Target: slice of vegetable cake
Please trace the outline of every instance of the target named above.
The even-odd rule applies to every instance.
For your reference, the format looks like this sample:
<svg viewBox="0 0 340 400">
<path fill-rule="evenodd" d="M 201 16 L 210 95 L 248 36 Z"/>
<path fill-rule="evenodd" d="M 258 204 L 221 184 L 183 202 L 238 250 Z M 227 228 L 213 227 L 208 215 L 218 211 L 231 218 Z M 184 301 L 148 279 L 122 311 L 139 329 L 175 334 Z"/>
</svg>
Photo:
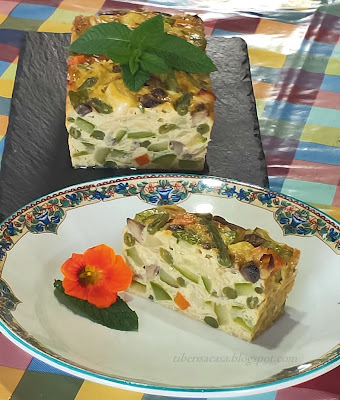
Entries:
<svg viewBox="0 0 340 400">
<path fill-rule="evenodd" d="M 128 218 L 123 233 L 123 243 L 124 255 L 134 274 L 133 282 L 129 290 L 138 295 L 152 300 L 169 308 L 180 311 L 190 317 L 243 339 L 250 341 L 270 326 L 283 312 L 286 299 L 293 286 L 300 254 L 299 250 L 273 240 L 266 231 L 259 228 L 248 230 L 230 223 L 220 216 L 190 213 L 177 206 L 162 206 L 137 213 L 134 219 Z"/>
<path fill-rule="evenodd" d="M 143 86 L 134 92 L 126 86 L 120 65 L 102 54 L 78 54 L 70 52 L 68 59 L 68 79 L 66 109 L 66 127 L 69 133 L 69 148 L 73 167 L 150 168 L 157 169 L 202 170 L 212 127 L 214 122 L 214 99 L 209 74 L 186 72 L 172 68 L 166 73 L 151 73 Z M 74 22 L 71 39 L 72 43 L 95 25 L 112 22 L 118 22 L 133 30 L 147 20 L 159 14 L 154 12 L 138 10 L 95 16 L 77 16 Z M 164 31 L 168 34 L 177 36 L 204 50 L 206 45 L 203 23 L 199 17 L 190 15 L 171 15 L 163 14 Z"/>
</svg>

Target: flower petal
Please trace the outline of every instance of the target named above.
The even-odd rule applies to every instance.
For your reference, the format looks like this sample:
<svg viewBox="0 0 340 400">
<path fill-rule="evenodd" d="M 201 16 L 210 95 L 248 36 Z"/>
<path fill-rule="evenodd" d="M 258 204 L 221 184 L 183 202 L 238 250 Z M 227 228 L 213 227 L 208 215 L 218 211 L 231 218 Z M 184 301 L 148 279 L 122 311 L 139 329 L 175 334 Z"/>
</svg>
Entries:
<svg viewBox="0 0 340 400">
<path fill-rule="evenodd" d="M 62 280 L 62 285 L 64 289 L 66 294 L 83 300 L 87 300 L 87 291 L 86 287 L 82 286 L 78 281 L 71 280 L 67 278 L 64 278 L 63 282 Z"/>
<path fill-rule="evenodd" d="M 67 278 L 74 281 L 78 281 L 78 276 L 80 271 L 84 266 L 84 261 L 83 256 L 84 255 L 80 254 L 73 253 L 71 257 L 72 258 L 67 259 L 61 267 L 61 271 L 64 275 Z"/>
<path fill-rule="evenodd" d="M 87 288 L 88 292 L 88 296 L 87 298 L 88 302 L 94 305 L 99 308 L 105 308 L 109 307 L 116 301 L 117 297 L 117 293 L 108 290 L 104 287 L 103 286 L 99 286 L 89 285 Z"/>
<path fill-rule="evenodd" d="M 110 247 L 104 244 L 99 245 L 86 250 L 83 255 L 85 264 L 88 265 L 94 266 L 99 269 L 104 270 L 114 265 L 116 257 L 114 250 Z"/>
<path fill-rule="evenodd" d="M 121 255 L 116 255 L 116 261 L 113 267 L 105 271 L 105 277 L 103 282 L 103 286 L 105 286 L 108 290 L 112 290 L 113 292 L 117 292 L 125 290 L 130 286 L 132 280 L 132 276 L 133 276 L 132 272 L 123 259 Z"/>
</svg>

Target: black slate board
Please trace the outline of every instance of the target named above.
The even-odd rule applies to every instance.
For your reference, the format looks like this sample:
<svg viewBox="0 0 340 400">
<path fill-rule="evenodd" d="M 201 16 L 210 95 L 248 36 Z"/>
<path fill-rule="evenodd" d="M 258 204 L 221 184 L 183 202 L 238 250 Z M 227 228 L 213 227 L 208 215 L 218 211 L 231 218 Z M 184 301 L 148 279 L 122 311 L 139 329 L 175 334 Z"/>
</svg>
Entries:
<svg viewBox="0 0 340 400">
<path fill-rule="evenodd" d="M 10 117 L 0 175 L 0 218 L 3 219 L 27 203 L 41 196 L 70 185 L 107 177 L 127 175 L 146 171 L 102 169 L 73 169 L 68 152 L 67 133 L 64 123 L 65 113 L 67 47 L 70 39 L 69 34 L 62 34 L 30 32 L 26 34 L 20 54 L 11 108 Z M 246 43 L 240 38 L 221 38 L 211 37 L 208 43 L 208 53 L 220 70 L 212 75 L 213 86 L 217 99 L 215 106 L 215 123 L 212 134 L 212 140 L 209 144 L 207 158 L 208 167 L 201 173 L 230 178 L 267 187 L 268 179 L 264 155 L 261 142 L 250 73 Z"/>
</svg>

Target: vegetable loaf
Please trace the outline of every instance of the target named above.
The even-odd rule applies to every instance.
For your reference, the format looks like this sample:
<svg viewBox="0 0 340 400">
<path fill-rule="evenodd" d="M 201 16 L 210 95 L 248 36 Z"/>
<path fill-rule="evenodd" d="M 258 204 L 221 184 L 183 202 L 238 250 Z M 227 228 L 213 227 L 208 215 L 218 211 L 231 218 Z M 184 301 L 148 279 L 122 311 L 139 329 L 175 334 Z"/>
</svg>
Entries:
<svg viewBox="0 0 340 400">
<path fill-rule="evenodd" d="M 66 127 L 69 133 L 69 148 L 73 167 L 148 168 L 168 170 L 202 170 L 212 127 L 214 122 L 214 99 L 209 74 L 194 74 L 173 69 L 167 74 L 151 74 L 145 84 L 136 92 L 129 90 L 124 83 L 120 66 L 104 55 L 87 55 L 70 53 L 68 60 L 68 79 L 66 109 Z M 89 16 L 77 16 L 74 22 L 71 39 L 72 43 L 94 25 L 110 22 L 119 22 L 133 29 L 146 20 L 155 17 L 158 13 L 141 10 L 125 12 L 121 11 L 109 15 Z M 204 50 L 206 45 L 203 23 L 199 17 L 190 15 L 172 15 L 163 14 L 164 28 L 165 32 L 178 36 L 199 47 Z"/>
<path fill-rule="evenodd" d="M 162 305 L 182 312 L 192 318 L 248 341 L 252 340 L 275 322 L 283 312 L 286 299 L 294 284 L 300 251 L 285 244 L 277 243 L 262 229 L 247 230 L 228 222 L 222 217 L 209 214 L 198 214 L 190 213 L 177 206 L 163 206 L 139 212 L 134 219 L 128 219 L 123 232 L 123 241 L 124 255 L 134 274 L 130 291 L 145 298 L 149 298 Z"/>
</svg>

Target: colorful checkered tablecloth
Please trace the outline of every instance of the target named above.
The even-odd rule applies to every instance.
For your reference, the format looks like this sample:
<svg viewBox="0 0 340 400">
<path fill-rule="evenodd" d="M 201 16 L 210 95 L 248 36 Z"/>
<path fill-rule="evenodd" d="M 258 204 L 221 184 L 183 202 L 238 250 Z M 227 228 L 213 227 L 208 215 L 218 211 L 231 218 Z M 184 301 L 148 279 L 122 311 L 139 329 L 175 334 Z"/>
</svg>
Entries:
<svg viewBox="0 0 340 400">
<path fill-rule="evenodd" d="M 3 152 L 19 50 L 25 31 L 69 32 L 74 17 L 80 13 L 86 15 L 109 9 L 143 7 L 160 10 L 180 9 L 199 13 L 205 22 L 207 34 L 221 36 L 242 36 L 248 43 L 253 82 L 262 137 L 268 168 L 271 188 L 294 196 L 318 207 L 336 219 L 340 220 L 340 2 L 328 0 L 159 0 L 124 2 L 105 0 L 26 0 L 19 1 L 0 0 L 0 156 Z M 0 400 L 12 399 L 17 400 L 105 400 L 156 400 L 161 398 L 103 386 L 76 378 L 60 372 L 33 358 L 16 347 L 0 334 Z M 250 400 L 322 400 L 340 399 L 340 368 L 321 377 L 296 387 L 262 395 L 246 397 Z"/>
</svg>

